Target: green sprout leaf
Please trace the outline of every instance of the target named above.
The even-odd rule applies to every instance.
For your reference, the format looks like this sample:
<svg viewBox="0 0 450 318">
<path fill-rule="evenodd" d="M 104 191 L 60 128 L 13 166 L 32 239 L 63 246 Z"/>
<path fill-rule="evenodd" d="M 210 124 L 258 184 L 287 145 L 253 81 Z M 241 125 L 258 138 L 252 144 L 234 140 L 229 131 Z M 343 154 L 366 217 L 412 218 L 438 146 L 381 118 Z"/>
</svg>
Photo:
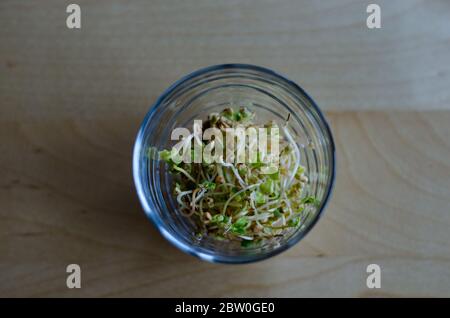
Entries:
<svg viewBox="0 0 450 318">
<path fill-rule="evenodd" d="M 320 204 L 320 201 L 316 199 L 316 198 L 312 196 L 309 196 L 304 198 L 301 201 L 302 204 L 307 204 L 316 205 Z"/>
<path fill-rule="evenodd" d="M 275 185 L 272 179 L 267 179 L 265 182 L 260 185 L 260 189 L 262 193 L 269 195 L 273 193 L 274 191 L 274 185 Z"/>
<path fill-rule="evenodd" d="M 159 152 L 159 157 L 164 161 L 168 163 L 172 162 L 171 161 L 171 151 L 167 150 L 163 150 Z"/>
<path fill-rule="evenodd" d="M 208 190 L 215 190 L 216 186 L 216 183 L 208 181 L 205 181 L 200 185 L 204 188 Z"/>
<path fill-rule="evenodd" d="M 203 127 L 208 128 L 212 127 L 225 134 L 225 140 L 221 138 L 210 140 L 194 139 L 194 142 L 176 145 L 172 148 L 159 151 L 153 147 L 148 147 L 148 159 L 158 160 L 162 163 L 167 163 L 163 170 L 170 174 L 170 180 L 173 185 L 173 193 L 181 211 L 202 231 L 202 238 L 212 238 L 226 242 L 233 241 L 238 242 L 245 248 L 274 237 L 284 235 L 289 228 L 297 228 L 308 221 L 307 216 L 312 205 L 318 205 L 319 201 L 313 196 L 308 196 L 307 191 L 311 189 L 302 157 L 297 154 L 300 145 L 296 143 L 304 138 L 293 138 L 289 132 L 287 119 L 282 129 L 278 129 L 276 118 L 263 122 L 255 122 L 255 113 L 250 111 L 252 107 L 249 101 L 249 107 L 233 108 L 233 105 L 220 111 L 208 114 L 208 120 Z M 255 162 L 223 162 L 217 159 L 223 155 L 215 148 L 213 158 L 209 160 L 203 156 L 202 162 L 198 162 L 206 147 L 213 142 L 223 150 L 227 141 L 226 133 L 228 128 L 254 128 L 260 133 L 260 128 L 266 128 L 275 139 L 268 140 L 266 149 L 258 149 Z M 255 149 L 250 138 L 246 138 L 231 154 L 231 158 L 237 158 L 237 151 Z M 272 156 L 266 156 L 266 151 L 271 152 L 276 141 L 280 141 L 278 158 L 275 165 L 272 161 Z M 194 135 L 189 135 L 185 142 L 191 141 Z M 190 163 L 189 157 L 195 161 Z M 248 154 L 249 159 L 254 159 Z"/>
<path fill-rule="evenodd" d="M 247 218 L 243 217 L 240 217 L 233 225 L 232 223 L 231 230 L 232 232 L 240 235 L 244 235 L 245 233 L 245 228 L 248 224 L 248 222 Z"/>
<path fill-rule="evenodd" d="M 251 240 L 242 240 L 241 243 L 241 247 L 247 248 L 252 246 L 255 243 Z"/>
<path fill-rule="evenodd" d="M 300 222 L 300 218 L 296 217 L 288 221 L 288 226 L 291 227 L 296 227 L 298 226 Z"/>
<path fill-rule="evenodd" d="M 273 211 L 274 216 L 277 218 L 281 217 L 282 215 L 282 213 L 281 213 L 279 208 L 277 208 L 277 209 Z"/>
<path fill-rule="evenodd" d="M 263 193 L 259 192 L 260 191 L 255 191 L 255 202 L 258 204 L 264 204 L 266 202 L 266 198 Z"/>
</svg>

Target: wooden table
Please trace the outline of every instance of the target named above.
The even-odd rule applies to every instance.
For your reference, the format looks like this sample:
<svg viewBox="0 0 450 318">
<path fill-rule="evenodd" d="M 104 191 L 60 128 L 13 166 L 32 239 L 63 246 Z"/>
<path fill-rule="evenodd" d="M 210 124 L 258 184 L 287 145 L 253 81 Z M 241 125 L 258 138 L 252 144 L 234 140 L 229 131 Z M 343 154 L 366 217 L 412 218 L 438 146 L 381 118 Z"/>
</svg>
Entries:
<svg viewBox="0 0 450 318">
<path fill-rule="evenodd" d="M 82 29 L 70 30 L 65 26 L 67 1 L 25 1 L 3 0 L 0 8 L 0 296 L 318 296 L 450 296 L 450 3 L 446 1 L 376 1 L 382 7 L 382 29 L 370 30 L 365 26 L 367 1 L 348 0 L 336 1 L 187 1 L 77 1 L 82 10 Z M 131 175 L 131 150 L 138 127 L 149 106 L 169 84 L 188 72 L 204 66 L 225 62 L 251 63 L 269 67 L 285 74 L 303 86 L 326 112 L 337 143 L 338 174 L 334 195 L 324 217 L 302 242 L 283 254 L 260 263 L 238 266 L 209 264 L 184 254 L 165 241 L 145 217 L 137 200 Z M 82 289 L 66 288 L 66 265 L 76 263 L 82 267 Z M 380 264 L 382 272 L 381 289 L 367 289 L 366 284 L 366 266 L 372 263 Z"/>
</svg>

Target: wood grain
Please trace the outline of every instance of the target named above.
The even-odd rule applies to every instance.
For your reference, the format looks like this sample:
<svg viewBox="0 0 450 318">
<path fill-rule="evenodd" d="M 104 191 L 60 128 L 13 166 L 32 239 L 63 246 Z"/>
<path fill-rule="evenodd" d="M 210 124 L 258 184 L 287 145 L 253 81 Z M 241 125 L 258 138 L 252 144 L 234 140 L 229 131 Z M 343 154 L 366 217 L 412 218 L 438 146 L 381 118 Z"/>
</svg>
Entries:
<svg viewBox="0 0 450 318">
<path fill-rule="evenodd" d="M 56 121 L 43 119 L 0 122 L 1 175 L 0 180 L 0 215 L 1 295 L 64 296 L 80 295 L 91 296 L 356 296 L 386 295 L 393 296 L 437 296 L 450 295 L 449 266 L 450 258 L 449 211 L 450 201 L 449 172 L 450 143 L 449 112 L 406 113 L 402 112 L 348 112 L 328 114 L 337 143 L 338 172 L 335 193 L 325 216 L 304 241 L 287 252 L 271 260 L 244 266 L 230 266 L 206 264 L 180 252 L 166 242 L 146 219 L 135 196 L 130 171 L 132 141 L 141 117 L 124 117 L 118 120 L 100 118 Z M 365 286 L 365 266 L 376 261 L 384 270 L 383 289 L 373 295 Z M 65 266 L 72 262 L 80 264 L 83 270 L 83 287 L 79 292 L 65 288 Z"/>
<path fill-rule="evenodd" d="M 367 1 L 258 1 L 134 1 L 130 4 L 119 1 L 76 1 L 82 6 L 82 30 L 68 30 L 65 26 L 67 1 L 21 1 L 3 0 L 0 8 L 0 296 L 185 296 L 363 296 L 450 296 L 450 62 L 450 30 L 448 22 L 449 1 L 381 1 L 383 26 L 381 30 L 368 30 L 365 25 Z M 283 254 L 263 262 L 241 266 L 230 266 L 207 264 L 180 252 L 161 237 L 146 218 L 139 205 L 131 178 L 131 150 L 138 127 L 149 106 L 166 87 L 181 76 L 200 67 L 227 62 L 237 62 L 263 65 L 284 73 L 304 87 L 327 113 L 337 144 L 338 175 L 334 194 L 324 217 L 302 242 Z M 366 288 L 366 265 L 377 262 L 382 268 L 382 289 L 375 291 Z M 82 289 L 67 290 L 65 268 L 71 262 L 82 266 Z"/>
<path fill-rule="evenodd" d="M 265 66 L 283 73 L 303 86 L 327 110 L 390 110 L 394 109 L 413 110 L 450 109 L 450 29 L 448 25 L 450 2 L 443 0 L 420 0 L 376 1 L 382 8 L 382 29 L 372 31 L 366 27 L 366 6 L 374 1 L 364 0 L 314 1 L 233 0 L 169 1 L 162 0 L 150 1 L 141 0 L 125 5 L 121 0 L 100 1 L 78 0 L 82 10 L 82 29 L 69 31 L 65 25 L 67 0 L 25 1 L 4 0 L 0 4 L 0 73 L 0 91 L 6 116 L 19 110 L 36 115 L 37 108 L 47 116 L 89 115 L 93 111 L 104 113 L 113 110 L 122 113 L 133 111 L 137 105 L 147 105 L 174 80 L 200 67 L 231 62 L 250 63 Z"/>
</svg>

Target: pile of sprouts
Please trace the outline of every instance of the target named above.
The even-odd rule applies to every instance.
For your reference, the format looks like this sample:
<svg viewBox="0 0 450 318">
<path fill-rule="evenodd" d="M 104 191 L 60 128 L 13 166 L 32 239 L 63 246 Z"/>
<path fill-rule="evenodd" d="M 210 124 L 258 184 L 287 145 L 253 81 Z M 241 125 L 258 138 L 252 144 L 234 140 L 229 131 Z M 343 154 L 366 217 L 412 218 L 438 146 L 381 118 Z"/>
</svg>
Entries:
<svg viewBox="0 0 450 318">
<path fill-rule="evenodd" d="M 288 230 L 300 227 L 305 221 L 308 209 L 318 203 L 314 197 L 305 195 L 308 181 L 304 168 L 301 164 L 301 153 L 288 128 L 289 116 L 279 133 L 278 167 L 274 173 L 268 173 L 265 169 L 267 163 L 258 156 L 256 162 L 235 164 L 222 161 L 208 163 L 204 162 L 198 163 L 177 162 L 173 157 L 173 152 L 166 149 L 159 152 L 159 159 L 165 161 L 170 171 L 175 177 L 173 190 L 181 212 L 197 225 L 198 230 L 196 234 L 199 238 L 206 237 L 213 237 L 219 240 L 240 241 L 243 248 L 277 236 L 281 236 Z M 225 132 L 226 128 L 273 127 L 275 123 L 256 124 L 255 114 L 243 106 L 239 109 L 226 108 L 219 113 L 209 114 L 205 127 L 213 127 Z M 192 144 L 192 151 L 196 141 L 204 148 L 212 140 L 207 142 L 195 137 L 194 133 L 183 140 Z M 247 142 L 243 147 L 250 147 Z"/>
</svg>

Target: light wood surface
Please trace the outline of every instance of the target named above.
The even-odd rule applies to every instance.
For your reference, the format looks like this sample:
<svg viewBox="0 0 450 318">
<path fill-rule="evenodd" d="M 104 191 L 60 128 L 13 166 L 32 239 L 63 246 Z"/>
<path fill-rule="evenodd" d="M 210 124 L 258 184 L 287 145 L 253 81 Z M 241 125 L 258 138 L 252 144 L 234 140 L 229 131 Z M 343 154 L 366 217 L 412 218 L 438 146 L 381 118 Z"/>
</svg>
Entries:
<svg viewBox="0 0 450 318">
<path fill-rule="evenodd" d="M 65 26 L 65 1 L 1 1 L 0 9 L 0 296 L 293 296 L 450 296 L 450 74 L 450 3 L 446 1 L 378 1 L 383 11 L 383 29 L 369 31 L 365 26 L 365 1 L 269 1 L 137 1 L 125 4 L 120 1 L 80 1 L 83 17 L 81 30 L 68 30 Z M 336 140 L 338 167 L 335 191 L 324 217 L 301 243 L 279 256 L 259 263 L 237 266 L 208 264 L 182 253 L 165 241 L 144 216 L 135 193 L 131 175 L 131 150 L 138 127 L 149 106 L 166 86 L 181 76 L 200 67 L 225 62 L 247 62 L 270 67 L 299 82 L 326 112 Z M 71 263 L 81 264 L 82 289 L 67 290 L 65 267 Z M 366 265 L 376 263 L 382 267 L 382 289 L 371 290 L 366 287 Z"/>
</svg>

